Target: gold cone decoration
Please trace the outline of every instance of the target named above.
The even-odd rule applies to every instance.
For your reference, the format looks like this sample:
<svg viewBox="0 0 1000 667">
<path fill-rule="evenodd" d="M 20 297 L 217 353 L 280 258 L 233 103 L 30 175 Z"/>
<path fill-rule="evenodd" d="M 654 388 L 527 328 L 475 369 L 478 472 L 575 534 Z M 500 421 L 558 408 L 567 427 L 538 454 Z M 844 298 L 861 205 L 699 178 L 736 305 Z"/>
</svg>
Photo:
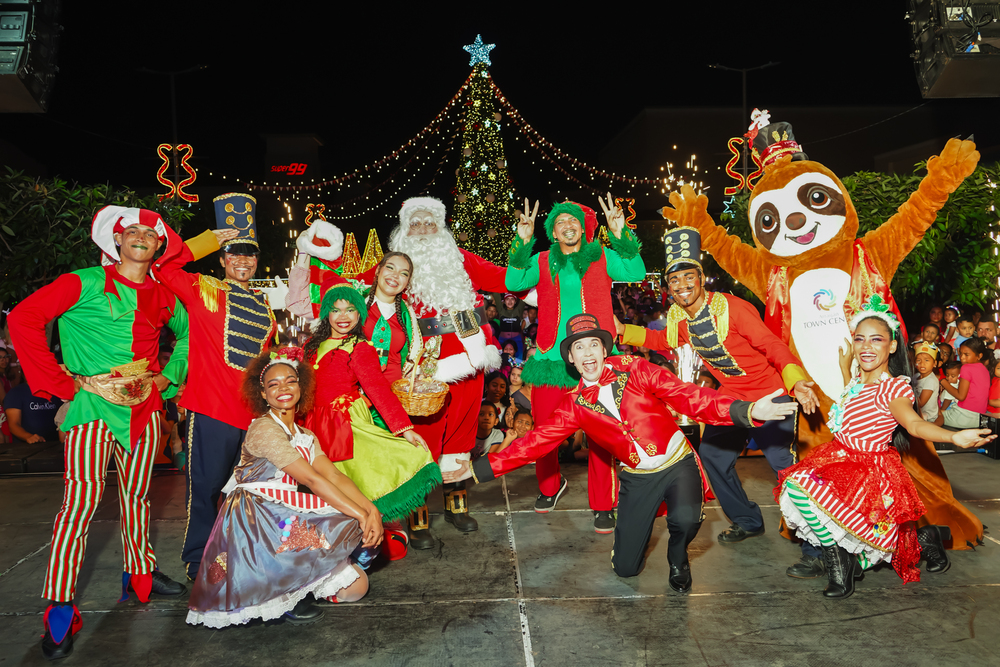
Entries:
<svg viewBox="0 0 1000 667">
<path fill-rule="evenodd" d="M 361 272 L 361 258 L 353 232 L 351 232 L 346 235 L 342 257 L 342 264 L 343 270 L 341 275 L 345 278 L 351 277 Z"/>
<path fill-rule="evenodd" d="M 376 266 L 383 256 L 383 253 L 376 231 L 371 229 L 368 237 L 364 254 L 360 262 L 360 266 L 357 273 L 363 273 Z"/>
</svg>

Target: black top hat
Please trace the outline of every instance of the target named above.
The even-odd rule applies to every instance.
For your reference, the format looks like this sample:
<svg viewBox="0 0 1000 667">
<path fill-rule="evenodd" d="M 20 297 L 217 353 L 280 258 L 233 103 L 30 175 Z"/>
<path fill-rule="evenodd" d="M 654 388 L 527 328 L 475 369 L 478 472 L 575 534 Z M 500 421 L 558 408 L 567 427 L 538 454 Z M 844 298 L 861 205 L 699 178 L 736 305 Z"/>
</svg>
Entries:
<svg viewBox="0 0 1000 667">
<path fill-rule="evenodd" d="M 791 155 L 791 161 L 800 161 L 809 160 L 808 156 L 797 142 L 794 136 L 792 125 L 787 122 L 775 122 L 763 127 L 753 139 L 753 146 L 761 157 L 761 166 L 766 167 L 778 160 L 782 156 Z"/>
<path fill-rule="evenodd" d="M 681 226 L 667 231 L 664 237 L 666 256 L 666 263 L 665 274 L 691 268 L 703 269 L 700 261 L 701 253 L 701 239 L 699 231 L 692 227 Z"/>
<path fill-rule="evenodd" d="M 566 363 L 570 363 L 568 359 L 569 349 L 573 342 L 581 338 L 596 337 L 601 339 L 608 354 L 612 352 L 614 340 L 612 334 L 601 328 L 596 316 L 587 313 L 571 316 L 566 325 L 566 337 L 562 342 L 560 346 L 561 355 Z"/>
</svg>

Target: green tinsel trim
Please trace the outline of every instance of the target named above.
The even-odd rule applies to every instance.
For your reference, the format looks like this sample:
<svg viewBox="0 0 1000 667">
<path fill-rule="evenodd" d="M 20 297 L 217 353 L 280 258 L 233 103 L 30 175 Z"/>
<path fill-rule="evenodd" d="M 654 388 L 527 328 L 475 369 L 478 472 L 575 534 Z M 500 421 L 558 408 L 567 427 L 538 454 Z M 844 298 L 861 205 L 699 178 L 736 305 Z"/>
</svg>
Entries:
<svg viewBox="0 0 1000 667">
<path fill-rule="evenodd" d="M 628 260 L 632 259 L 640 253 L 642 246 L 641 244 L 628 228 L 623 228 L 621 239 L 615 238 L 614 234 L 609 234 L 612 249 L 623 259 Z"/>
<path fill-rule="evenodd" d="M 363 325 L 367 317 L 367 313 L 368 309 L 364 298 L 361 293 L 349 285 L 337 285 L 329 289 L 324 295 L 321 304 L 319 320 L 326 320 L 332 309 L 335 302 L 342 299 L 347 301 L 356 308 L 359 314 L 359 323 Z"/>
<path fill-rule="evenodd" d="M 443 483 L 440 468 L 435 462 L 429 462 L 424 466 L 412 477 L 394 490 L 383 496 L 372 501 L 386 522 L 404 518 L 420 507 L 425 504 L 427 495 L 435 488 Z"/>
<path fill-rule="evenodd" d="M 519 236 L 515 235 L 510 248 L 509 254 L 508 267 L 524 270 L 530 267 L 531 263 L 532 253 L 535 243 L 533 236 L 526 245 Z"/>
<path fill-rule="evenodd" d="M 565 388 L 574 387 L 579 383 L 579 378 L 573 379 L 577 372 L 562 361 L 549 360 L 532 357 L 526 363 L 522 372 L 522 381 L 533 386 L 545 385 Z"/>
<path fill-rule="evenodd" d="M 579 276 L 583 276 L 592 263 L 598 260 L 601 256 L 602 248 L 599 241 L 595 240 L 593 242 L 587 243 L 578 251 L 567 255 L 563 254 L 558 244 L 554 244 L 550 247 L 549 254 L 550 273 L 555 277 L 567 263 L 572 263 Z"/>
<path fill-rule="evenodd" d="M 553 206 L 546 219 L 544 224 L 547 236 L 552 244 L 556 243 L 553 232 L 556 218 L 563 213 L 567 213 L 577 219 L 584 233 L 586 225 L 583 209 L 577 203 L 566 201 Z"/>
</svg>

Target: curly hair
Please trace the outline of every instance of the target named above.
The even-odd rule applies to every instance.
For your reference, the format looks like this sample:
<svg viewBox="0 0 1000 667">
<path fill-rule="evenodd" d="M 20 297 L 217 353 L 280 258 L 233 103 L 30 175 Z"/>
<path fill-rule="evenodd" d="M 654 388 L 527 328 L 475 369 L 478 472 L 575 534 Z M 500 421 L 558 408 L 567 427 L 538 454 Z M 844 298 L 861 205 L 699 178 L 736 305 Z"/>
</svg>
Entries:
<svg viewBox="0 0 1000 667">
<path fill-rule="evenodd" d="M 261 355 L 252 360 L 245 370 L 241 387 L 242 400 L 256 417 L 267 413 L 270 407 L 263 395 L 261 376 L 271 361 L 270 352 L 265 350 Z M 309 363 L 300 362 L 295 370 L 299 378 L 300 400 L 296 407 L 296 414 L 304 414 L 311 409 L 315 393 L 315 375 Z"/>
</svg>

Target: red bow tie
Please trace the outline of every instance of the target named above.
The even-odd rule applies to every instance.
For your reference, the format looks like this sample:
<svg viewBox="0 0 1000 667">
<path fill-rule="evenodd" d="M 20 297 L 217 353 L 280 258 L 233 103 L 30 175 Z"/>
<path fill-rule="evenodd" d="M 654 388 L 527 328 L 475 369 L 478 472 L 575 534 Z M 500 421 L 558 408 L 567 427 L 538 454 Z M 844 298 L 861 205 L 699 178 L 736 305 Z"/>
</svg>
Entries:
<svg viewBox="0 0 1000 667">
<path fill-rule="evenodd" d="M 597 384 L 589 386 L 585 386 L 580 393 L 588 403 L 597 404 L 599 393 L 601 387 L 607 386 L 615 382 L 617 377 L 609 365 L 605 365 Z"/>
</svg>

